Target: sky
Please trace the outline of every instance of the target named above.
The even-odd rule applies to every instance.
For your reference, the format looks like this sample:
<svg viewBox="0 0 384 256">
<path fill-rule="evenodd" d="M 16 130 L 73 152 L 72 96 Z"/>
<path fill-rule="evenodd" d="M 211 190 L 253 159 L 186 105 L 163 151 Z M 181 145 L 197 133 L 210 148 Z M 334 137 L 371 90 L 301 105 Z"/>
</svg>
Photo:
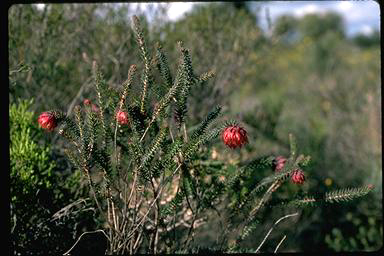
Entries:
<svg viewBox="0 0 384 256">
<path fill-rule="evenodd" d="M 358 33 L 369 34 L 376 30 L 380 30 L 380 9 L 379 4 L 372 0 L 365 1 L 262 1 L 254 2 L 250 1 L 252 9 L 259 7 L 261 8 L 260 26 L 265 30 L 267 29 L 266 15 L 265 15 L 267 7 L 273 24 L 277 17 L 284 14 L 292 15 L 297 17 L 301 17 L 309 13 L 323 13 L 329 11 L 333 11 L 338 13 L 343 17 L 347 35 L 352 36 Z M 167 14 L 169 19 L 174 21 L 182 18 L 184 14 L 192 9 L 194 5 L 205 4 L 197 2 L 168 2 L 169 6 L 168 12 Z M 139 3 L 140 8 L 145 10 L 150 5 L 166 4 L 164 3 Z M 45 4 L 38 4 L 38 7 L 42 8 Z"/>
<path fill-rule="evenodd" d="M 297 17 L 301 17 L 309 13 L 323 13 L 327 11 L 333 11 L 338 13 L 343 17 L 347 35 L 352 35 L 359 33 L 369 34 L 376 30 L 380 30 L 380 9 L 379 4 L 373 1 L 307 1 L 303 2 L 299 1 L 295 2 L 289 1 L 285 2 L 281 1 L 271 1 L 269 2 L 263 2 L 263 8 L 268 7 L 271 16 L 272 22 L 279 16 L 283 14 L 290 14 Z M 261 26 L 265 28 L 266 26 L 266 18 L 261 19 Z"/>
<path fill-rule="evenodd" d="M 265 13 L 267 7 L 273 24 L 277 17 L 286 14 L 292 15 L 297 17 L 301 17 L 309 13 L 323 13 L 327 11 L 333 11 L 338 13 L 343 17 L 347 35 L 352 36 L 358 33 L 369 34 L 376 30 L 380 30 L 380 9 L 379 4 L 372 0 L 368 1 L 269 1 L 251 2 L 251 8 L 261 7 L 261 13 L 260 26 L 265 30 L 267 29 L 267 25 Z M 168 11 L 168 19 L 175 20 L 182 18 L 185 13 L 191 10 L 193 6 L 202 3 L 192 2 L 172 2 Z M 150 3 L 140 4 L 143 8 Z"/>
</svg>

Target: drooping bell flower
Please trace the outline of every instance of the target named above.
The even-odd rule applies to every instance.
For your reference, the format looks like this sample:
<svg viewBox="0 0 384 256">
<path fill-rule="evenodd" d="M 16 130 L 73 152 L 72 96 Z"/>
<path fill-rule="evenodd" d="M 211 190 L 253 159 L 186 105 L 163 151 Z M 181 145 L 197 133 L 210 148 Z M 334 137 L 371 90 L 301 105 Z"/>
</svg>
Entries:
<svg viewBox="0 0 384 256">
<path fill-rule="evenodd" d="M 45 129 L 49 131 L 53 131 L 54 129 L 57 125 L 57 121 L 53 113 L 51 112 L 45 112 L 41 113 L 38 119 L 38 122 L 41 127 L 41 128 Z"/>
<path fill-rule="evenodd" d="M 281 156 L 278 156 L 274 159 L 273 164 L 274 168 L 276 172 L 277 172 L 281 171 L 284 167 L 285 163 L 287 160 L 285 157 Z"/>
<path fill-rule="evenodd" d="M 248 142 L 246 130 L 241 127 L 237 125 L 232 125 L 225 128 L 222 133 L 222 139 L 225 144 L 232 149 L 239 147 L 241 148 L 242 146 Z"/>
<path fill-rule="evenodd" d="M 92 104 L 90 100 L 88 99 L 84 99 L 83 104 L 87 106 L 90 106 Z"/>
<path fill-rule="evenodd" d="M 296 184 L 300 184 L 300 185 L 304 183 L 305 179 L 304 172 L 302 170 L 298 169 L 297 169 L 292 172 L 291 177 L 292 182 Z"/>
</svg>

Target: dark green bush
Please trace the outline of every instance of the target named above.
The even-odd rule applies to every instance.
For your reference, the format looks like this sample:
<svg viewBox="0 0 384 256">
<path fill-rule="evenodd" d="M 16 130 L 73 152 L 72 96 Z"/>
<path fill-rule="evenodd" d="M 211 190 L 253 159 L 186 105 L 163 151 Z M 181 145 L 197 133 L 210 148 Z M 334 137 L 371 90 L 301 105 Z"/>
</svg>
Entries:
<svg viewBox="0 0 384 256">
<path fill-rule="evenodd" d="M 17 103 L 11 104 L 9 109 L 10 125 L 10 188 L 11 198 L 10 202 L 11 212 L 10 218 L 12 254 L 18 254 L 39 255 L 56 254 L 68 248 L 73 240 L 77 230 L 81 230 L 85 227 L 92 225 L 94 214 L 87 215 L 81 213 L 87 207 L 87 202 L 78 205 L 79 216 L 68 215 L 67 219 L 61 218 L 59 214 L 55 217 L 55 213 L 79 196 L 83 195 L 84 191 L 79 184 L 80 179 L 76 172 L 69 175 L 58 175 L 56 165 L 52 159 L 50 147 L 39 143 L 43 137 L 43 133 L 37 126 L 37 117 L 29 109 L 34 100 L 21 100 Z M 73 226 L 75 222 L 79 226 Z"/>
</svg>

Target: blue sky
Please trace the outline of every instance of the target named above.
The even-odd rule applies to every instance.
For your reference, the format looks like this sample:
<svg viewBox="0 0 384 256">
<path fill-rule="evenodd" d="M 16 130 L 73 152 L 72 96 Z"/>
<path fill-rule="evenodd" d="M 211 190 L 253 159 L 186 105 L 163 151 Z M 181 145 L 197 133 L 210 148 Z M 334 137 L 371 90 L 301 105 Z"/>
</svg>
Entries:
<svg viewBox="0 0 384 256">
<path fill-rule="evenodd" d="M 296 2 L 292 1 L 282 2 L 284 1 L 273 1 L 269 2 L 262 2 L 261 6 L 264 8 L 268 7 L 273 22 L 278 16 L 285 14 L 290 14 L 299 17 L 309 13 L 323 13 L 327 11 L 333 11 L 339 13 L 343 18 L 347 34 L 352 35 L 359 32 L 368 34 L 375 30 L 380 30 L 380 9 L 379 4 L 373 1 L 298 1 Z M 261 26 L 266 28 L 266 23 L 265 19 L 261 19 Z M 265 10 L 263 14 L 265 17 Z"/>
<path fill-rule="evenodd" d="M 354 35 L 359 32 L 367 34 L 371 33 L 375 30 L 380 30 L 380 9 L 379 4 L 372 0 L 370 1 L 270 1 L 250 2 L 252 7 L 250 8 L 255 8 L 257 6 L 261 7 L 260 16 L 261 14 L 260 24 L 263 29 L 267 27 L 265 15 L 266 8 L 268 8 L 273 23 L 277 17 L 283 14 L 288 14 L 300 17 L 309 13 L 323 13 L 329 11 L 333 11 L 338 13 L 343 17 L 347 35 Z M 190 2 L 171 2 L 169 4 L 168 17 L 172 20 L 176 20 L 182 17 L 184 14 L 192 9 L 193 5 L 202 4 L 204 3 Z M 153 5 L 153 3 L 146 3 L 144 4 L 140 4 L 142 8 L 146 8 L 146 5 Z"/>
</svg>

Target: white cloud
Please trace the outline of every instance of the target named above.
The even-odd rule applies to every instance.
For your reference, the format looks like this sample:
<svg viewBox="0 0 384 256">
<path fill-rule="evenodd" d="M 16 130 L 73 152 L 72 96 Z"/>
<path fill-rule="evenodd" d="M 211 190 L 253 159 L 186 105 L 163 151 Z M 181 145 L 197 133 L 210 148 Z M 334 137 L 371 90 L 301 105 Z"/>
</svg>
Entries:
<svg viewBox="0 0 384 256">
<path fill-rule="evenodd" d="M 352 9 L 353 8 L 353 4 L 349 1 L 342 1 L 338 3 L 336 9 L 337 9 L 342 12 L 348 11 Z"/>
<path fill-rule="evenodd" d="M 374 31 L 375 30 L 371 27 L 373 26 L 366 25 L 362 25 L 364 26 L 361 26 L 359 31 L 363 34 L 366 35 L 371 35 Z"/>
<path fill-rule="evenodd" d="M 189 2 L 173 2 L 175 3 L 171 3 L 168 10 L 168 13 L 167 13 L 170 20 L 174 21 L 182 17 L 186 12 L 190 11 L 195 3 Z"/>
</svg>

